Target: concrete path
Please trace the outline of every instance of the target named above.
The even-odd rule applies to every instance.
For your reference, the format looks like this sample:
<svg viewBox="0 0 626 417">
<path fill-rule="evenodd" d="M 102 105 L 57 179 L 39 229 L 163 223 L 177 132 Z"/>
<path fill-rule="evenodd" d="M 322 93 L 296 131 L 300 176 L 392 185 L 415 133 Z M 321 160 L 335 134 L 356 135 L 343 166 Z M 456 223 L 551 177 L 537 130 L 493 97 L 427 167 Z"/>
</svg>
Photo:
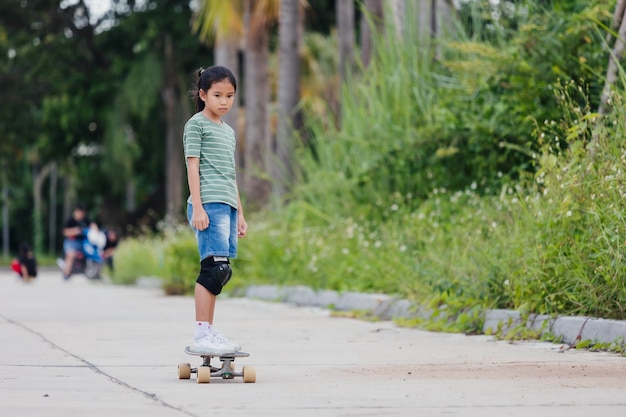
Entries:
<svg viewBox="0 0 626 417">
<path fill-rule="evenodd" d="M 193 331 L 193 299 L 188 297 L 166 297 L 159 290 L 122 287 L 90 282 L 81 276 L 64 283 L 57 272 L 44 272 L 36 282 L 27 285 L 17 280 L 11 272 L 0 272 L 0 417 L 99 416 L 308 416 L 548 416 L 553 417 L 626 416 L 626 358 L 611 354 L 559 349 L 558 345 L 539 343 L 505 343 L 487 337 L 441 334 L 398 328 L 389 322 L 374 323 L 331 317 L 327 311 L 244 299 L 219 299 L 216 321 L 218 329 L 239 342 L 252 356 L 236 361 L 236 366 L 256 365 L 257 383 L 245 384 L 240 380 L 213 380 L 207 385 L 177 378 L 177 363 L 189 362 L 197 366 L 199 358 L 182 352 Z"/>
</svg>

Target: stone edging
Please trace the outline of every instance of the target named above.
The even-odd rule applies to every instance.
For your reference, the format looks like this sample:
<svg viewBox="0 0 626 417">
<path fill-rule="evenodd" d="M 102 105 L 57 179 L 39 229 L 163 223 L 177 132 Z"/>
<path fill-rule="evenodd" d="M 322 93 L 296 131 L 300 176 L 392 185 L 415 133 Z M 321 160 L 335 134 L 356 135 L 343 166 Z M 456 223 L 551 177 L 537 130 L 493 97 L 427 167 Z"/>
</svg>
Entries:
<svg viewBox="0 0 626 417">
<path fill-rule="evenodd" d="M 400 318 L 428 317 L 428 313 L 408 300 L 400 299 L 384 294 L 367 294 L 352 292 L 341 293 L 330 290 L 315 290 L 309 287 L 301 286 L 252 285 L 234 292 L 233 296 L 239 296 L 267 301 L 284 302 L 300 306 L 312 306 L 324 308 L 329 308 L 339 311 L 367 311 L 381 320 L 389 320 Z M 581 340 L 590 340 L 594 342 L 605 343 L 617 342 L 623 344 L 626 340 L 626 321 L 611 320 L 586 317 L 561 317 L 553 318 L 543 315 L 531 315 L 526 322 L 526 327 L 533 330 L 547 330 L 553 335 L 562 338 L 562 342 L 572 345 Z M 505 333 L 509 330 L 522 324 L 522 316 L 519 312 L 511 310 L 486 310 L 483 332 L 493 331 L 499 328 Z"/>
</svg>

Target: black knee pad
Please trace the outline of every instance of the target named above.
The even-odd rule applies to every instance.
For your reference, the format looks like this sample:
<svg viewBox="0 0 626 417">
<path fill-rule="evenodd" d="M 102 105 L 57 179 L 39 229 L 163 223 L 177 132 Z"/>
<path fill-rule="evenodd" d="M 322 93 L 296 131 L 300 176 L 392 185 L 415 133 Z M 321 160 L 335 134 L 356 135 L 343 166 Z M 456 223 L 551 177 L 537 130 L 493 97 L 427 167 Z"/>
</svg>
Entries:
<svg viewBox="0 0 626 417">
<path fill-rule="evenodd" d="M 229 281 L 232 275 L 232 269 L 231 269 L 228 257 L 217 257 L 209 256 L 201 261 L 201 270 L 196 282 L 205 287 L 210 292 L 215 295 L 219 295 L 221 293 L 222 289 Z"/>
</svg>

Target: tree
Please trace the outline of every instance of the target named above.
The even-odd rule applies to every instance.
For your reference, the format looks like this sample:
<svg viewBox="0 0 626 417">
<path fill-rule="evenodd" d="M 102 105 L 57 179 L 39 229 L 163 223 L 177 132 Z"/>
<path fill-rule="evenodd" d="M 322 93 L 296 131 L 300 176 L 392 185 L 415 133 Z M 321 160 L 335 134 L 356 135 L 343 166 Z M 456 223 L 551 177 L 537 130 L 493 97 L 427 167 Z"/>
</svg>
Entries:
<svg viewBox="0 0 626 417">
<path fill-rule="evenodd" d="M 174 153 L 180 149 L 182 125 L 189 115 L 188 89 L 198 57 L 208 52 L 189 31 L 191 12 L 188 0 L 151 0 L 149 7 L 144 2 L 112 1 L 110 10 L 97 20 L 90 16 L 86 0 L 50 0 L 25 3 L 19 0 L 8 0 L 0 3 L 0 52 L 11 59 L 0 63 L 0 161 L 6 171 L 0 180 L 3 185 L 3 247 L 8 246 L 8 236 L 14 241 L 46 242 L 53 251 L 57 242 L 55 225 L 61 223 L 60 214 L 67 216 L 77 199 L 91 208 L 90 214 L 106 225 L 154 225 L 169 208 L 169 217 L 182 215 L 183 190 L 182 171 L 183 158 Z M 31 218 L 36 205 L 36 221 L 22 222 L 18 228 L 13 218 Z M 122 204 L 125 198 L 128 202 L 126 211 Z"/>
<path fill-rule="evenodd" d="M 294 136 L 301 126 L 300 112 L 297 108 L 300 97 L 300 42 L 301 22 L 299 10 L 299 0 L 282 0 L 281 5 L 279 25 L 279 56 L 278 99 L 278 129 L 276 137 L 276 155 L 277 163 L 272 164 L 275 193 L 279 198 L 283 196 L 288 186 L 292 172 Z"/>
<path fill-rule="evenodd" d="M 361 61 L 364 66 L 367 67 L 371 58 L 372 42 L 372 31 L 378 32 L 382 30 L 383 26 L 383 4 L 382 0 L 365 0 L 363 3 L 363 11 L 360 23 L 360 43 Z"/>
<path fill-rule="evenodd" d="M 270 89 L 268 69 L 269 49 L 269 39 L 268 22 L 265 16 L 256 8 L 254 0 L 245 0 L 244 21 L 248 21 L 246 37 L 246 45 L 244 61 L 244 97 L 246 113 L 245 120 L 245 133 L 246 131 L 244 186 L 249 203 L 252 207 L 261 208 L 268 204 L 271 191 L 271 183 L 268 177 L 272 151 L 269 123 L 268 103 L 270 102 Z"/>
<path fill-rule="evenodd" d="M 269 28 L 279 17 L 279 0 L 243 0 L 227 5 L 220 1 L 212 0 L 204 0 L 200 10 L 202 14 L 197 16 L 199 27 L 203 34 L 214 33 L 216 40 L 227 38 L 226 34 L 232 27 L 235 31 L 240 27 L 245 29 L 243 92 L 245 110 L 243 162 L 241 164 L 243 171 L 242 187 L 250 207 L 257 208 L 263 207 L 268 203 L 271 190 L 271 183 L 269 179 L 269 169 L 272 152 L 268 107 L 270 100 L 270 91 L 268 67 L 269 53 Z M 231 24 L 224 24 L 227 20 Z"/>
<path fill-rule="evenodd" d="M 617 30 L 617 35 L 614 42 L 613 48 L 609 56 L 605 85 L 602 92 L 600 105 L 598 111 L 600 115 L 606 114 L 609 110 L 609 100 L 611 91 L 618 79 L 618 75 L 619 63 L 623 57 L 626 47 L 626 0 L 619 0 L 616 5 L 611 28 L 613 31 Z M 612 38 L 611 32 L 607 36 L 607 44 L 609 44 Z"/>
<path fill-rule="evenodd" d="M 238 53 L 244 36 L 243 17 L 243 5 L 241 0 L 227 2 L 206 0 L 201 2 L 200 6 L 193 17 L 192 26 L 193 31 L 198 34 L 199 39 L 207 45 L 212 45 L 214 52 L 213 65 L 221 65 L 230 69 L 235 75 L 237 79 L 241 80 Z M 241 94 L 237 94 L 229 113 L 224 116 L 224 121 L 235 130 L 236 137 L 240 138 L 239 119 L 239 103 Z M 241 156 L 237 162 L 241 163 Z"/>
<path fill-rule="evenodd" d="M 91 23 L 88 10 L 83 0 L 61 7 L 57 1 L 34 2 L 26 7 L 24 2 L 8 0 L 0 5 L 0 27 L 6 36 L 1 44 L 11 61 L 1 68 L 0 83 L 3 95 L 0 128 L 3 143 L 2 156 L 9 156 L 5 165 L 10 173 L 29 174 L 25 176 L 9 178 L 8 190 L 5 183 L 4 193 L 11 202 L 13 214 L 22 210 L 32 216 L 34 221 L 19 226 L 17 239 L 34 242 L 37 251 L 42 251 L 45 229 L 42 224 L 45 220 L 43 201 L 38 200 L 40 194 L 35 187 L 30 194 L 17 191 L 24 186 L 41 186 L 41 178 L 31 178 L 47 171 L 44 167 L 56 160 L 62 160 L 79 142 L 98 136 L 86 128 L 92 122 L 99 120 L 93 107 L 77 104 L 88 97 L 103 97 L 94 86 L 94 81 L 99 79 L 99 71 L 108 69 L 109 62 L 95 42 L 95 26 Z M 56 126 L 63 126 L 64 134 L 56 136 L 60 129 L 48 129 L 52 113 L 61 108 L 69 109 L 54 116 Z M 48 223 L 55 222 L 56 208 L 49 206 Z M 31 170 L 19 169 L 20 164 L 31 164 Z M 70 95 L 66 92 L 73 88 L 76 94 Z M 12 215 L 5 210 L 5 220 Z M 3 229 L 9 228 L 6 221 Z"/>
<path fill-rule="evenodd" d="M 115 27 L 103 34 L 103 41 L 109 46 L 119 48 L 115 63 L 120 81 L 116 86 L 118 93 L 108 119 L 103 166 L 108 174 L 116 180 L 111 182 L 126 201 L 125 210 L 131 214 L 145 209 L 137 204 L 144 198 L 145 190 L 140 189 L 146 158 L 150 161 L 149 165 L 161 182 L 153 191 L 158 194 L 161 201 L 149 208 L 158 213 L 164 211 L 166 223 L 171 224 L 184 218 L 183 205 L 187 195 L 184 179 L 184 163 L 181 141 L 184 124 L 191 114 L 188 92 L 196 69 L 199 65 L 196 57 L 207 54 L 208 50 L 193 37 L 188 28 L 192 13 L 187 0 L 162 0 L 156 3 L 157 7 L 133 12 Z"/>
<path fill-rule="evenodd" d="M 354 62 L 354 56 L 355 32 L 354 25 L 355 13 L 354 2 L 351 0 L 346 1 L 336 1 L 337 29 L 339 40 L 340 74 L 342 81 L 345 77 L 347 72 L 351 70 Z"/>
</svg>

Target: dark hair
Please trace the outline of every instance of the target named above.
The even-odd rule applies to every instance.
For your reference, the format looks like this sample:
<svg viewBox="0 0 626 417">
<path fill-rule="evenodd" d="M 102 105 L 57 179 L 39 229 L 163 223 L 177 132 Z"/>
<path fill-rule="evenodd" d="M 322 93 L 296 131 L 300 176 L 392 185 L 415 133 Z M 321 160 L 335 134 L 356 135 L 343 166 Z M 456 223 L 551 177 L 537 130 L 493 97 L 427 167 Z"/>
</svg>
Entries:
<svg viewBox="0 0 626 417">
<path fill-rule="evenodd" d="M 28 243 L 24 242 L 25 243 L 22 243 L 20 252 L 21 256 L 25 256 L 30 252 L 32 251 L 31 247 Z"/>
<path fill-rule="evenodd" d="M 199 95 L 200 90 L 207 91 L 214 83 L 224 81 L 229 81 L 233 86 L 236 92 L 236 80 L 234 74 L 229 69 L 222 66 L 213 66 L 206 69 L 199 69 L 197 74 L 198 76 L 197 86 L 192 90 L 196 105 L 196 113 L 204 110 L 205 104 L 201 99 Z"/>
</svg>

